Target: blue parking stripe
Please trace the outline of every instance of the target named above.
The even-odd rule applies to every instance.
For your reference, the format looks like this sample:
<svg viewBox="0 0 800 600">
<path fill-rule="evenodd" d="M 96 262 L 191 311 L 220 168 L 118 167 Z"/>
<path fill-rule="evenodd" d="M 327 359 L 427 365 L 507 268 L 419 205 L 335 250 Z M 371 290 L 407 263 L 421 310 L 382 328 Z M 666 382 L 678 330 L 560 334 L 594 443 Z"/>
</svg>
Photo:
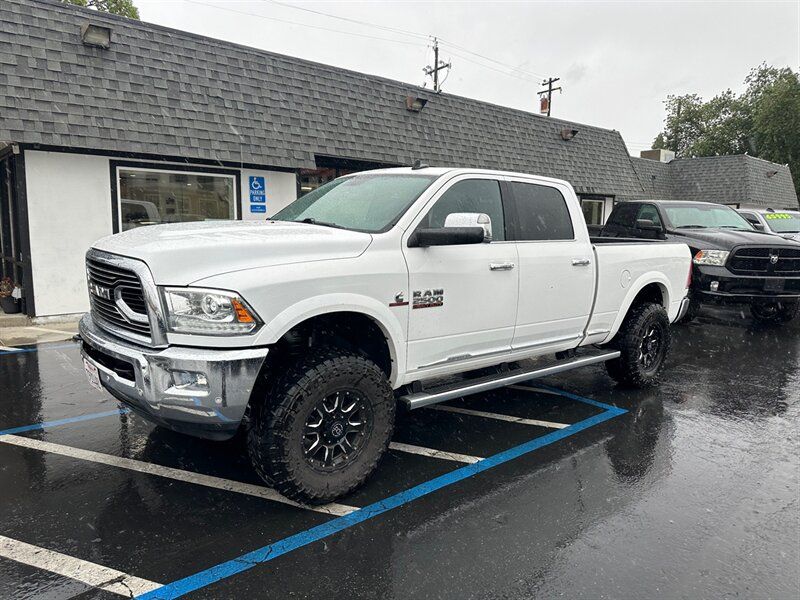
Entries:
<svg viewBox="0 0 800 600">
<path fill-rule="evenodd" d="M 476 463 L 465 466 L 348 514 L 304 531 L 166 585 L 137 597 L 142 600 L 163 600 L 177 598 L 243 572 L 300 548 L 328 537 L 446 487 L 474 476 L 623 414 L 626 410 L 592 401 L 591 403 L 605 408 L 604 412 L 557 431 L 553 432 L 487 458 Z"/>
<path fill-rule="evenodd" d="M 594 406 L 608 410 L 611 409 L 617 409 L 614 406 L 584 397 L 544 384 L 536 383 L 535 386 L 531 385 L 524 385 L 524 387 L 530 387 L 533 392 L 537 388 L 550 391 L 571 399 Z"/>
<path fill-rule="evenodd" d="M 37 351 L 46 350 L 63 349 L 68 348 L 77 347 L 77 342 L 71 342 L 69 343 L 43 345 L 39 345 L 31 347 L 17 348 L 16 347 L 12 350 L 0 350 L 0 355 L 10 355 L 15 354 L 37 352 Z"/>
<path fill-rule="evenodd" d="M 4 430 L 0 430 L 0 436 L 25 432 L 36 430 L 41 430 L 66 424 L 74 423 L 123 414 L 131 412 L 126 408 L 119 408 L 114 410 L 89 414 L 56 420 L 42 422 L 8 429 Z"/>
</svg>

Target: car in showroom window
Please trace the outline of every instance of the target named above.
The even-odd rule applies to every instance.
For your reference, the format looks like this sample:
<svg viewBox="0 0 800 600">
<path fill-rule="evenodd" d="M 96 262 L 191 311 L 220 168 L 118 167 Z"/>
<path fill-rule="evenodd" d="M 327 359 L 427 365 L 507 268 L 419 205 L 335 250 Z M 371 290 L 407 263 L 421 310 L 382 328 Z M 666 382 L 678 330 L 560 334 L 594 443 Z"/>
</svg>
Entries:
<svg viewBox="0 0 800 600">
<path fill-rule="evenodd" d="M 119 167 L 118 172 L 120 230 L 124 231 L 146 225 L 195 221 L 236 219 L 235 175 L 230 174 L 217 174 L 130 168 Z"/>
</svg>

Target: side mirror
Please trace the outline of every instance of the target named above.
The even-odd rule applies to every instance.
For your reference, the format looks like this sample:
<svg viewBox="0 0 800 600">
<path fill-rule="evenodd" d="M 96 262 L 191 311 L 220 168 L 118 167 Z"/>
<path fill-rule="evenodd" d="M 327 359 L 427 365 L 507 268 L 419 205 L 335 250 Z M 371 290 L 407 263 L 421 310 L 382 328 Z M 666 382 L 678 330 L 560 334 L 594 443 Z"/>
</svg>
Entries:
<svg viewBox="0 0 800 600">
<path fill-rule="evenodd" d="M 419 247 L 442 246 L 477 244 L 483 243 L 485 238 L 485 230 L 481 227 L 444 227 L 442 228 L 425 228 L 417 229 L 410 237 L 408 241 L 408 247 Z"/>
<path fill-rule="evenodd" d="M 758 222 L 759 223 L 751 223 L 756 230 L 761 231 L 765 231 L 765 227 L 762 223 Z"/>
<path fill-rule="evenodd" d="M 444 227 L 447 228 L 481 227 L 484 231 L 484 237 L 483 242 L 488 243 L 492 241 L 492 226 L 490 217 L 486 214 L 482 213 L 450 213 L 445 220 Z"/>
<path fill-rule="evenodd" d="M 647 219 L 638 219 L 636 222 L 636 228 L 642 230 L 660 232 L 662 231 L 662 227 L 651 220 Z"/>
</svg>

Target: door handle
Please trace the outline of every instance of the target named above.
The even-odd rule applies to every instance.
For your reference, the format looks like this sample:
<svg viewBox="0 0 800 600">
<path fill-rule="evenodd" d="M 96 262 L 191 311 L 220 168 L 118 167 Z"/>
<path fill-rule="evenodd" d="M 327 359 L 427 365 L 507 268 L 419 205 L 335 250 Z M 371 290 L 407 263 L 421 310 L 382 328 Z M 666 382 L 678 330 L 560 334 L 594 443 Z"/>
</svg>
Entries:
<svg viewBox="0 0 800 600">
<path fill-rule="evenodd" d="M 489 266 L 490 270 L 495 271 L 500 271 L 511 270 L 515 268 L 515 263 L 511 262 L 507 262 L 503 263 L 490 263 Z"/>
<path fill-rule="evenodd" d="M 572 266 L 589 266 L 591 263 L 590 259 L 584 259 L 573 259 L 572 262 Z"/>
</svg>

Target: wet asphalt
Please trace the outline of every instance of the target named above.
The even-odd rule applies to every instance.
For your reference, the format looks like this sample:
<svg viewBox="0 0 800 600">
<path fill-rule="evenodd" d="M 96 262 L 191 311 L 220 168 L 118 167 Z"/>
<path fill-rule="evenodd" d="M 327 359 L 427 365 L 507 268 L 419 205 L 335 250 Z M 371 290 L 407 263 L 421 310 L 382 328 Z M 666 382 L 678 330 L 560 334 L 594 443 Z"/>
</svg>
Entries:
<svg viewBox="0 0 800 600">
<path fill-rule="evenodd" d="M 601 421 L 606 408 L 549 390 L 505 389 L 453 402 L 448 405 L 567 425 L 593 423 L 583 429 L 480 472 L 226 578 L 222 568 L 187 598 L 799 598 L 800 586 L 800 326 L 760 327 L 733 309 L 713 309 L 693 324 L 675 329 L 674 348 L 661 386 L 645 392 L 619 389 L 598 366 L 545 380 L 546 385 L 628 411 Z M 8 443 L 0 434 L 0 535 L 166 585 L 332 521 L 332 516 L 247 495 Z M 245 483 L 260 484 L 238 444 L 200 441 L 160 429 L 131 414 L 117 414 L 13 435 Z M 0 430 L 117 409 L 117 402 L 87 386 L 76 344 L 42 344 L 34 351 L 0 355 Z M 423 408 L 400 416 L 395 441 L 484 459 L 558 431 L 551 428 Z M 367 486 L 340 502 L 360 509 L 464 468 L 463 463 L 391 450 Z M 0 598 L 118 598 L 122 595 L 0 556 Z"/>
</svg>

